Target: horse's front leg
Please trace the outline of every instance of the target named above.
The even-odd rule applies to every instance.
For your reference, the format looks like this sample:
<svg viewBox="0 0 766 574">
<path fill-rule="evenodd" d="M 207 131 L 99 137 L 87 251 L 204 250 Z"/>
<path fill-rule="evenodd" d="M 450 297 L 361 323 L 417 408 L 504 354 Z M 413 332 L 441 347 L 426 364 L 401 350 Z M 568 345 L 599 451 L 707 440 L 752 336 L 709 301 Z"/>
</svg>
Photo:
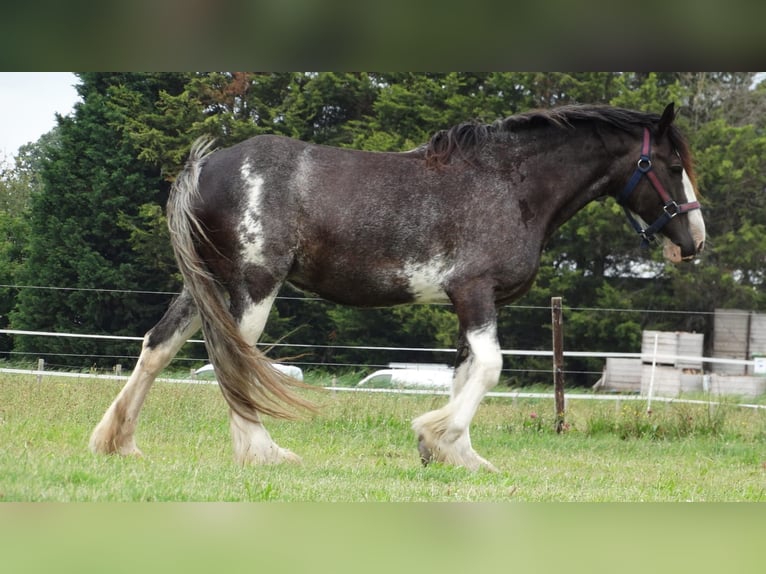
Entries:
<svg viewBox="0 0 766 574">
<path fill-rule="evenodd" d="M 496 325 L 493 319 L 481 326 L 465 329 L 465 339 L 470 352 L 461 364 L 457 366 L 450 402 L 443 408 L 424 414 L 413 421 L 413 428 L 417 436 L 421 460 L 426 464 L 435 461 L 476 470 L 482 468 L 495 471 L 494 465 L 476 453 L 471 444 L 469 427 L 481 401 L 488 390 L 497 384 L 502 365 L 502 357 L 496 334 Z"/>
<path fill-rule="evenodd" d="M 156 377 L 169 363 L 181 347 L 200 327 L 200 320 L 191 296 L 184 290 L 181 295 L 175 300 L 158 324 L 144 337 L 141 353 L 136 366 L 129 379 L 91 434 L 89 446 L 92 453 L 103 454 L 141 455 L 135 441 L 135 433 L 138 417 L 146 397 Z"/>
</svg>

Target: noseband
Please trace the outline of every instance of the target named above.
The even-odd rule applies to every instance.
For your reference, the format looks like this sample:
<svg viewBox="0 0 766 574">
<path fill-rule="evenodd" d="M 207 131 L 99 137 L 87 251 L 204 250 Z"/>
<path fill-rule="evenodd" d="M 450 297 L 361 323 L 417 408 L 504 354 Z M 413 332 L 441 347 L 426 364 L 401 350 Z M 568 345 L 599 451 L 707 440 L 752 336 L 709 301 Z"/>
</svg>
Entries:
<svg viewBox="0 0 766 574">
<path fill-rule="evenodd" d="M 648 128 L 644 128 L 642 151 L 635 170 L 625 187 L 617 197 L 617 201 L 623 208 L 630 223 L 642 238 L 641 247 L 647 247 L 657 233 L 676 215 L 700 208 L 699 201 L 689 202 L 680 205 L 668 194 L 652 169 L 651 154 L 651 135 Z M 629 197 L 643 176 L 647 177 L 663 202 L 663 214 L 648 227 L 643 228 L 630 211 L 626 204 Z"/>
</svg>

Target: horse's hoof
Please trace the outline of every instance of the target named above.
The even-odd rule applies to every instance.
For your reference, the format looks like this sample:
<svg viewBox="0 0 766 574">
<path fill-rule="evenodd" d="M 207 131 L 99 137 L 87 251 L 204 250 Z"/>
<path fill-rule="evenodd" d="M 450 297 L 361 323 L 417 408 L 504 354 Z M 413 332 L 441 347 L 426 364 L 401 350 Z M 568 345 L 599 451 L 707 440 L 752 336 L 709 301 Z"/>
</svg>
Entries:
<svg viewBox="0 0 766 574">
<path fill-rule="evenodd" d="M 261 451 L 257 453 L 253 450 L 249 450 L 244 453 L 235 453 L 234 458 L 235 462 L 242 466 L 266 466 L 286 464 L 302 465 L 302 461 L 301 457 L 286 448 L 276 447 L 265 452 Z"/>
<path fill-rule="evenodd" d="M 300 456 L 289 450 L 284 448 L 280 448 L 279 452 L 279 456 L 275 463 L 277 464 L 281 464 L 283 463 L 297 465 L 302 465 L 303 462 Z"/>
<path fill-rule="evenodd" d="M 427 445 L 425 440 L 424 435 L 420 434 L 418 438 L 418 448 L 420 455 L 421 463 L 426 466 L 433 461 L 433 454 L 431 449 Z"/>
</svg>

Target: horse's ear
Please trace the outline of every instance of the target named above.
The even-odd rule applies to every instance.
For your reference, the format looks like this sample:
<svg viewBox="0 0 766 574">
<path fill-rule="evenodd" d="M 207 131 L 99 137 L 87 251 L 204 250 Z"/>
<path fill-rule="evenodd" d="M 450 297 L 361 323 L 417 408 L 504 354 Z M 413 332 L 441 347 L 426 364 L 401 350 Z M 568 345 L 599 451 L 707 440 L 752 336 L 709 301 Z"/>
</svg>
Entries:
<svg viewBox="0 0 766 574">
<path fill-rule="evenodd" d="M 658 125 L 658 131 L 657 136 L 660 137 L 662 136 L 672 123 L 675 117 L 675 108 L 674 102 L 670 102 L 665 108 L 662 115 Z"/>
</svg>

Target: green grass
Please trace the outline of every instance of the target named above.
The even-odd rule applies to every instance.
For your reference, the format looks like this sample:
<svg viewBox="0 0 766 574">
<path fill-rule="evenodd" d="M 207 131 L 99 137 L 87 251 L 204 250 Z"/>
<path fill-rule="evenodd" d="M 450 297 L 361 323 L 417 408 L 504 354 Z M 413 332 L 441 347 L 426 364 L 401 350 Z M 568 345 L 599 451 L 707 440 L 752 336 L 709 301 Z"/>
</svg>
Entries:
<svg viewBox="0 0 766 574">
<path fill-rule="evenodd" d="M 766 499 L 766 412 L 723 405 L 714 407 L 656 403 L 648 416 L 643 402 L 569 401 L 565 434 L 553 433 L 553 401 L 491 398 L 484 401 L 472 427 L 473 446 L 501 470 L 495 474 L 434 465 L 424 468 L 420 464 L 410 422 L 416 415 L 444 404 L 445 397 L 319 392 L 311 396 L 323 406 L 319 414 L 296 422 L 269 420 L 266 425 L 277 442 L 303 456 L 303 466 L 241 467 L 234 465 L 225 404 L 216 386 L 156 383 L 142 412 L 136 439 L 145 457 L 92 456 L 86 448 L 90 432 L 122 385 L 109 381 L 45 378 L 40 384 L 30 375 L 0 375 L 0 501 L 756 501 Z"/>
</svg>

